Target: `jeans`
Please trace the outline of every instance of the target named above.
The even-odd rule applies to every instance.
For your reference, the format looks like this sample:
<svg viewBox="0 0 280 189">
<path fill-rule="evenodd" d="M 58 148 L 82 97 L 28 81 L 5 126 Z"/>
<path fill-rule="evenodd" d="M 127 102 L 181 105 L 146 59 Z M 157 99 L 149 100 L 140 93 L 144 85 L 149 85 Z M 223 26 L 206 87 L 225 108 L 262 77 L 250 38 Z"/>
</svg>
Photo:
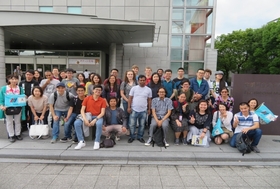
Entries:
<svg viewBox="0 0 280 189">
<path fill-rule="evenodd" d="M 253 140 L 251 144 L 251 146 L 257 146 L 262 136 L 262 130 L 260 129 L 256 129 L 254 130 L 250 130 L 247 132 L 247 136 L 251 139 Z M 236 147 L 236 137 L 238 133 L 235 133 L 231 139 L 230 142 L 230 146 L 232 147 Z"/>
<path fill-rule="evenodd" d="M 84 141 L 83 128 L 83 121 L 80 119 L 76 119 L 76 122 L 75 120 L 74 124 L 76 135 L 78 139 L 78 141 Z M 100 142 L 100 140 L 102 132 L 103 118 L 99 118 L 95 125 L 96 127 L 96 131 L 95 142 Z M 92 119 L 96 118 L 98 116 L 92 116 Z"/>
<path fill-rule="evenodd" d="M 128 106 L 128 102 L 124 100 L 122 101 L 123 103 L 123 108 L 125 115 L 127 118 L 127 129 L 129 129 L 130 125 L 129 127 L 130 121 L 129 116 L 131 115 L 127 112 Z"/>
<path fill-rule="evenodd" d="M 76 113 L 72 113 L 68 120 L 67 121 L 64 125 L 64 133 L 65 137 L 70 138 L 72 138 L 71 133 L 72 135 L 72 127 L 76 119 L 77 115 Z"/>
<path fill-rule="evenodd" d="M 137 111 L 132 110 L 132 113 L 130 115 L 130 119 L 129 117 L 130 123 L 130 136 L 133 140 L 134 139 L 136 138 L 135 133 L 137 122 L 138 119 L 139 125 L 137 135 L 137 139 L 143 138 L 144 132 L 145 123 L 147 115 L 147 111 L 139 112 L 135 112 Z"/>
<path fill-rule="evenodd" d="M 67 111 L 62 111 L 54 110 L 56 116 L 58 116 L 58 120 L 55 121 L 54 119 L 53 122 L 52 137 L 53 139 L 57 139 L 59 135 L 60 125 L 59 126 L 61 116 L 63 115 L 67 115 Z"/>
</svg>

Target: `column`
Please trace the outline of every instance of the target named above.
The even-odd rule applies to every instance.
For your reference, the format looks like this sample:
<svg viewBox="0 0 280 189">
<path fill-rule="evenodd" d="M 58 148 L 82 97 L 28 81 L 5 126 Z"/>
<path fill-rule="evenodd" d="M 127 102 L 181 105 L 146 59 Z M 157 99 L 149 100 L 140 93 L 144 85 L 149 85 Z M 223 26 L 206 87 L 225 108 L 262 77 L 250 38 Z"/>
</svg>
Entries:
<svg viewBox="0 0 280 189">
<path fill-rule="evenodd" d="M 6 76 L 5 69 L 6 71 L 5 64 L 5 48 L 4 35 L 4 31 L 3 27 L 0 27 L 0 87 L 1 87 L 6 84 Z"/>
<path fill-rule="evenodd" d="M 116 43 L 111 43 L 109 49 L 109 65 L 110 69 L 115 68 L 116 68 Z"/>
</svg>

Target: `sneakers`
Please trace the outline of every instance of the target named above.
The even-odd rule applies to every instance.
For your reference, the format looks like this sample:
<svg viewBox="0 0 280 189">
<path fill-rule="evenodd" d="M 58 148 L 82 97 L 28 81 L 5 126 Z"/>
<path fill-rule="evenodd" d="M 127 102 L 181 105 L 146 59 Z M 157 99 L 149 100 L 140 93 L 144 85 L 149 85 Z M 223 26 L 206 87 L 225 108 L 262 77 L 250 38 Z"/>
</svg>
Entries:
<svg viewBox="0 0 280 189">
<path fill-rule="evenodd" d="M 11 137 L 9 137 L 9 141 L 12 143 L 15 142 L 16 138 L 13 136 Z"/>
<path fill-rule="evenodd" d="M 64 143 L 72 141 L 72 138 L 69 138 L 65 137 L 61 139 L 60 138 L 60 142 Z"/>
<path fill-rule="evenodd" d="M 138 142 L 145 143 L 145 140 L 142 138 L 140 138 L 136 140 L 140 141 Z"/>
<path fill-rule="evenodd" d="M 52 144 L 56 143 L 57 141 L 57 139 L 56 138 L 52 138 L 51 143 Z"/>
<path fill-rule="evenodd" d="M 133 138 L 129 138 L 128 141 L 128 143 L 131 143 L 135 140 Z"/>
<path fill-rule="evenodd" d="M 116 141 L 120 141 L 120 137 L 116 135 L 115 138 Z"/>
<path fill-rule="evenodd" d="M 80 141 L 76 147 L 73 149 L 78 150 L 86 146 L 85 142 L 84 141 Z"/>
<path fill-rule="evenodd" d="M 256 147 L 258 146 L 251 146 L 252 151 L 254 151 L 256 153 L 260 153 L 260 150 Z"/>
<path fill-rule="evenodd" d="M 175 146 L 176 144 L 178 147 L 179 143 L 179 138 L 176 138 L 175 142 Z"/>
<path fill-rule="evenodd" d="M 78 139 L 76 138 L 72 141 L 73 145 L 74 143 L 78 143 Z"/>
<path fill-rule="evenodd" d="M 98 142 L 94 142 L 93 150 L 94 148 L 94 150 L 98 150 L 100 147 L 100 143 Z"/>
<path fill-rule="evenodd" d="M 14 137 L 18 140 L 22 140 L 24 139 L 20 136 L 22 135 L 18 135 Z"/>
<path fill-rule="evenodd" d="M 187 138 L 183 138 L 183 143 L 184 145 L 188 145 Z"/>
<path fill-rule="evenodd" d="M 165 147 L 169 147 L 169 145 L 164 137 L 163 142 L 165 143 Z"/>
<path fill-rule="evenodd" d="M 145 143 L 145 146 L 150 146 L 152 142 L 152 137 L 149 137 L 148 141 Z"/>
</svg>

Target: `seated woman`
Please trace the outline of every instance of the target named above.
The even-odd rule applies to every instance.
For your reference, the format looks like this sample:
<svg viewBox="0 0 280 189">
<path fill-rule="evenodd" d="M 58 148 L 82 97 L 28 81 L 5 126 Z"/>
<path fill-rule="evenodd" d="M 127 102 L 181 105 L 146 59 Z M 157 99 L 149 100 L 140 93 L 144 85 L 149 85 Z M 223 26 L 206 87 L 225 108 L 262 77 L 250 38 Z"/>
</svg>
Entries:
<svg viewBox="0 0 280 189">
<path fill-rule="evenodd" d="M 212 126 L 213 124 L 213 127 L 216 123 L 218 119 L 217 114 L 219 114 L 219 117 L 221 121 L 221 127 L 224 133 L 215 137 L 214 140 L 215 144 L 220 144 L 223 142 L 227 143 L 232 136 L 233 136 L 232 125 L 231 123 L 233 116 L 232 112 L 228 111 L 226 105 L 222 103 L 220 103 L 219 106 L 219 111 L 216 111 L 213 116 Z"/>
<path fill-rule="evenodd" d="M 32 114 L 32 121 L 33 125 L 36 121 L 40 120 L 43 121 L 44 124 L 48 124 L 47 120 L 48 118 L 48 111 L 47 113 L 48 106 L 47 108 L 48 101 L 48 97 L 45 95 L 43 95 L 43 91 L 41 87 L 35 86 L 32 90 L 32 96 L 31 94 L 28 98 L 28 104 L 31 110 Z"/>
<path fill-rule="evenodd" d="M 175 91 L 175 96 L 176 100 L 181 93 L 185 93 L 186 97 L 186 102 L 187 100 L 188 106 L 190 111 L 194 109 L 195 107 L 195 103 L 193 101 L 193 97 L 194 93 L 192 89 L 190 87 L 190 81 L 187 79 L 183 79 L 181 82 L 182 88 Z"/>
<path fill-rule="evenodd" d="M 187 136 L 189 128 L 188 125 L 188 121 L 189 111 L 188 104 L 186 101 L 186 94 L 184 93 L 182 93 L 178 96 L 178 100 L 173 102 L 173 105 L 174 109 L 172 110 L 170 124 L 172 128 L 175 133 L 175 145 L 179 145 L 180 140 L 179 139 L 179 138 L 182 132 L 183 134 L 183 144 L 187 145 Z"/>
<path fill-rule="evenodd" d="M 190 112 L 190 118 L 189 122 L 190 124 L 190 128 L 189 132 L 187 136 L 187 140 L 188 144 L 191 144 L 192 136 L 195 135 L 200 135 L 200 138 L 203 139 L 206 135 L 207 137 L 208 142 L 210 142 L 210 131 L 209 131 L 212 119 L 212 116 L 208 108 L 208 104 L 206 100 L 200 100 L 197 105 L 196 109 Z"/>
<path fill-rule="evenodd" d="M 120 140 L 120 136 L 126 134 L 127 118 L 123 110 L 123 109 L 117 107 L 117 105 L 118 99 L 115 97 L 111 97 L 109 100 L 109 108 L 108 106 L 105 110 L 105 113 L 103 119 L 102 135 L 106 136 L 108 138 L 109 136 L 110 138 L 112 134 L 115 135 L 115 140 Z"/>
<path fill-rule="evenodd" d="M 214 111 L 218 111 L 219 109 L 219 104 L 222 103 L 226 105 L 228 110 L 228 111 L 232 112 L 233 110 L 234 102 L 234 98 L 230 96 L 229 95 L 229 91 L 227 87 L 223 87 L 221 90 L 220 95 L 216 97 L 215 102 L 212 107 L 213 109 L 214 107 Z"/>
</svg>

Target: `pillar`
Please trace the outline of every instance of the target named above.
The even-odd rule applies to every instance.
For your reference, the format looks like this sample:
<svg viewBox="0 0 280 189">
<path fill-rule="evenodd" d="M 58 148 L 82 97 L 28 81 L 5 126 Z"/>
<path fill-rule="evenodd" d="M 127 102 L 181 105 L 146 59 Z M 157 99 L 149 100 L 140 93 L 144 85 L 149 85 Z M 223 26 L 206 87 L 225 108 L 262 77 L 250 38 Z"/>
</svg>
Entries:
<svg viewBox="0 0 280 189">
<path fill-rule="evenodd" d="M 4 35 L 4 31 L 3 27 L 0 27 L 0 87 L 1 87 L 6 84 L 6 76 L 5 69 L 6 71 L 5 64 L 5 48 Z"/>
<path fill-rule="evenodd" d="M 109 63 L 110 71 L 112 68 L 116 68 L 116 43 L 111 43 L 109 49 Z"/>
</svg>

